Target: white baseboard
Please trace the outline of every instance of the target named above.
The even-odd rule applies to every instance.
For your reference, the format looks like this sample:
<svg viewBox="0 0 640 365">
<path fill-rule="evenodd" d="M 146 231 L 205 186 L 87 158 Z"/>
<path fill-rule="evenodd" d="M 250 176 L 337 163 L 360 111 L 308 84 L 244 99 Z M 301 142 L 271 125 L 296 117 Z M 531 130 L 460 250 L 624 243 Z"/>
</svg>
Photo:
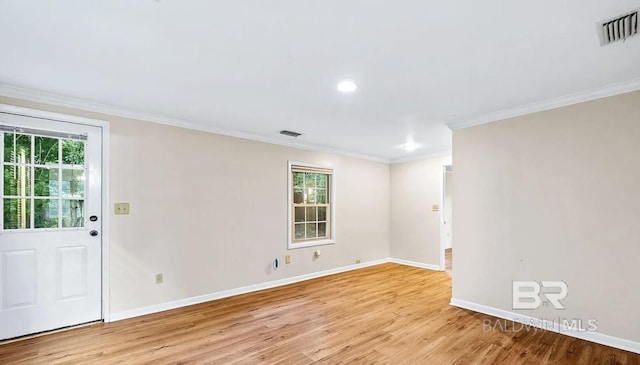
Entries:
<svg viewBox="0 0 640 365">
<path fill-rule="evenodd" d="M 389 259 L 382 259 L 351 265 L 293 277 L 252 285 L 222 291 L 173 301 L 144 307 L 112 313 L 109 319 L 112 322 L 174 309 L 233 296 L 257 291 L 286 285 L 312 279 L 334 274 L 353 270 L 385 263 L 389 262 Z"/>
<path fill-rule="evenodd" d="M 119 312 L 111 313 L 110 322 L 117 321 L 174 309 L 233 296 L 281 286 L 330 275 L 372 266 L 387 263 L 393 263 L 426 269 L 440 271 L 440 267 L 434 265 L 393 258 L 386 258 L 337 268 L 268 282 L 208 294 Z M 542 324 L 537 327 L 565 335 L 616 348 L 640 354 L 640 342 L 633 341 L 595 332 L 579 331 L 543 319 Z M 511 321 L 531 323 L 534 327 L 539 319 L 492 307 L 453 298 L 451 298 L 450 305 Z"/>
<path fill-rule="evenodd" d="M 427 269 L 437 271 L 441 271 L 440 267 L 435 265 L 417 262 L 401 259 L 391 258 L 387 261 L 389 262 L 410 266 Z"/>
<path fill-rule="evenodd" d="M 640 342 L 633 341 L 603 334 L 596 331 L 590 331 L 578 330 L 546 320 L 541 321 L 537 318 L 524 315 L 462 300 L 451 298 L 450 305 L 489 315 L 495 317 L 512 321 L 531 324 L 532 327 L 536 327 L 569 336 L 612 347 L 640 354 Z M 540 326 L 535 324 L 540 322 Z"/>
<path fill-rule="evenodd" d="M 393 258 L 385 258 L 366 262 L 308 274 L 237 288 L 222 291 L 158 304 L 134 309 L 111 313 L 108 320 L 112 322 L 136 317 L 202 303 L 214 300 L 257 291 L 286 285 L 312 279 L 334 274 L 390 262 L 410 266 L 434 270 L 440 270 L 437 266 Z"/>
</svg>

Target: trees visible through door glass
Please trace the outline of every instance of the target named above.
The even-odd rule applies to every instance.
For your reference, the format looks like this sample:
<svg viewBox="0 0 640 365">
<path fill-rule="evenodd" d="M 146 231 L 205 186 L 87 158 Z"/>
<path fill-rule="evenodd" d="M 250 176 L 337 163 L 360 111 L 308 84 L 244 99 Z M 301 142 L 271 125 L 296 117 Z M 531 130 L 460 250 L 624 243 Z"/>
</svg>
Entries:
<svg viewBox="0 0 640 365">
<path fill-rule="evenodd" d="M 85 183 L 85 141 L 56 138 L 22 133 L 3 133 L 2 142 L 4 142 L 4 158 L 2 162 L 2 169 L 4 188 L 2 189 L 3 219 L 2 229 L 43 229 L 77 227 L 84 227 Z"/>
<path fill-rule="evenodd" d="M 34 173 L 34 196 L 53 197 L 57 197 L 59 194 L 59 168 L 46 168 L 36 167 Z"/>
<path fill-rule="evenodd" d="M 84 200 L 62 200 L 62 227 L 84 227 Z"/>
<path fill-rule="evenodd" d="M 34 199 L 34 228 L 57 228 L 59 224 L 58 219 L 59 214 L 58 199 Z"/>
<path fill-rule="evenodd" d="M 84 142 L 80 141 L 64 140 L 63 142 L 62 149 L 63 163 L 73 165 L 84 165 Z"/>
<path fill-rule="evenodd" d="M 34 164 L 57 164 L 59 160 L 59 140 L 55 138 L 51 138 L 39 136 L 35 136 L 34 139 Z"/>
<path fill-rule="evenodd" d="M 16 166 L 18 165 L 8 166 L 3 166 L 4 195 L 6 196 L 23 197 L 30 196 L 31 188 L 31 168 L 27 166 Z"/>
<path fill-rule="evenodd" d="M 31 163 L 31 156 L 32 136 L 30 135 L 10 133 L 4 133 L 4 162 L 7 162 L 19 164 L 24 164 Z"/>
<path fill-rule="evenodd" d="M 84 170 L 74 170 L 62 169 L 62 183 L 61 187 L 63 197 L 84 197 Z"/>
<path fill-rule="evenodd" d="M 4 229 L 27 229 L 31 227 L 31 199 L 9 199 L 5 198 L 3 201 L 3 208 L 4 216 L 3 225 Z"/>
</svg>

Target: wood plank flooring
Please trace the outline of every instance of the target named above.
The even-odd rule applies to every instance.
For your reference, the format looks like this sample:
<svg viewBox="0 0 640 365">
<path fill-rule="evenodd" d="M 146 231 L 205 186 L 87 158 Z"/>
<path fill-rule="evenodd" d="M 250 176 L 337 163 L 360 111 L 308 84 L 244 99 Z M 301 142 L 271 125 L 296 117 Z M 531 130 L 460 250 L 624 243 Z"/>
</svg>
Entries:
<svg viewBox="0 0 640 365">
<path fill-rule="evenodd" d="M 118 322 L 83 327 L 0 345 L 0 364 L 357 364 L 640 364 L 639 355 L 541 330 L 528 332 L 483 331 L 482 320 L 491 317 L 449 306 L 451 279 L 446 273 L 392 264 L 376 266 L 281 287 Z"/>
<path fill-rule="evenodd" d="M 450 277 L 452 274 L 452 248 L 449 248 L 445 249 L 445 273 L 446 271 L 449 275 Z"/>
</svg>

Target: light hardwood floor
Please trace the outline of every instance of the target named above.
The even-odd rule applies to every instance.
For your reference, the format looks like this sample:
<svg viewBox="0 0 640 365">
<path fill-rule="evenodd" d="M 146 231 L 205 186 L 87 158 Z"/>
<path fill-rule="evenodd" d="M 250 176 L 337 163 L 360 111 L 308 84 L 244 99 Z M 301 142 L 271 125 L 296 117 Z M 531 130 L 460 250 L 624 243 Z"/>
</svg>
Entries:
<svg viewBox="0 0 640 365">
<path fill-rule="evenodd" d="M 452 248 L 448 248 L 446 249 L 445 250 L 445 270 L 449 275 L 450 277 L 452 274 Z"/>
<path fill-rule="evenodd" d="M 449 306 L 451 280 L 446 273 L 392 264 L 376 266 L 281 287 L 118 322 L 94 325 L 0 345 L 0 364 L 205 364 L 455 364 L 640 364 L 639 355 L 549 332 L 484 332 L 482 322 L 487 316 Z"/>
</svg>

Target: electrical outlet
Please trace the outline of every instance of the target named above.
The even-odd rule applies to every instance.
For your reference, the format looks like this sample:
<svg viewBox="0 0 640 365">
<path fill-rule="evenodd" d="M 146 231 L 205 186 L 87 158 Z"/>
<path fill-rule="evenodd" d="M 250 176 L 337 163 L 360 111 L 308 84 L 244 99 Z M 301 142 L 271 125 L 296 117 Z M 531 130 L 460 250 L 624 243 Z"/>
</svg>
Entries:
<svg viewBox="0 0 640 365">
<path fill-rule="evenodd" d="M 115 214 L 118 215 L 125 215 L 129 214 L 129 203 L 115 203 L 114 206 Z"/>
<path fill-rule="evenodd" d="M 356 264 L 360 264 L 361 262 L 361 260 L 360 259 L 356 259 L 355 262 Z"/>
<path fill-rule="evenodd" d="M 163 274 L 161 273 L 159 273 L 155 275 L 155 283 L 158 284 L 162 284 L 163 282 Z"/>
<path fill-rule="evenodd" d="M 285 258 L 285 262 L 286 264 L 290 264 L 291 263 L 291 259 L 290 255 L 286 255 Z"/>
</svg>

